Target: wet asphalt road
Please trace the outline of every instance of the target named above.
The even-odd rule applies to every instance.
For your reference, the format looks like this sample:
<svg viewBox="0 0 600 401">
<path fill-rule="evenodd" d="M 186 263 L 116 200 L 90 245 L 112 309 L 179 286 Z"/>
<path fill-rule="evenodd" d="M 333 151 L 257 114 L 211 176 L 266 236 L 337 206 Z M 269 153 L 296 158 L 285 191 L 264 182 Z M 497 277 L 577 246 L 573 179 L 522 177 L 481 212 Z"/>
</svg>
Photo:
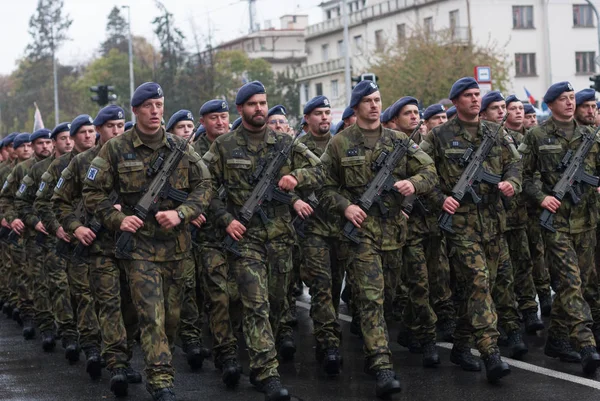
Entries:
<svg viewBox="0 0 600 401">
<path fill-rule="evenodd" d="M 433 369 L 424 369 L 421 365 L 421 356 L 411 354 L 392 340 L 391 346 L 395 368 L 399 375 L 403 388 L 402 393 L 394 396 L 393 400 L 453 401 L 466 400 L 504 401 L 517 400 L 598 400 L 600 396 L 600 373 L 590 380 L 583 378 L 579 364 L 566 364 L 543 356 L 544 332 L 535 336 L 525 336 L 531 350 L 519 367 L 511 366 L 513 372 L 498 385 L 487 384 L 484 371 L 477 373 L 465 372 L 449 362 L 449 350 L 440 345 L 441 366 Z M 109 375 L 105 370 L 100 381 L 91 381 L 85 371 L 84 360 L 70 367 L 59 344 L 52 354 L 42 352 L 39 336 L 34 340 L 25 342 L 16 323 L 0 315 L 0 400 L 23 401 L 84 401 L 114 399 L 108 387 Z M 311 334 L 312 326 L 306 309 L 298 307 L 299 324 L 296 330 L 297 352 L 295 362 L 280 364 L 281 379 L 292 395 L 292 400 L 313 401 L 355 401 L 378 400 L 374 395 L 375 380 L 363 373 L 362 342 L 349 332 L 349 323 L 342 321 L 344 367 L 340 378 L 329 379 L 321 371 L 314 359 L 314 348 Z M 236 390 L 227 390 L 221 382 L 219 373 L 209 360 L 199 372 L 190 372 L 181 348 L 176 348 L 174 361 L 177 372 L 175 392 L 179 401 L 227 400 L 236 401 L 259 401 L 264 399 L 263 394 L 255 391 L 248 381 L 248 363 L 243 345 L 240 354 L 245 373 Z M 129 386 L 129 396 L 123 400 L 152 400 L 142 384 Z M 133 366 L 137 369 L 143 369 L 143 361 L 139 347 L 135 351 Z M 390 330 L 390 337 L 395 340 L 396 330 L 393 326 Z M 308 302 L 308 297 L 304 296 L 301 301 Z"/>
</svg>

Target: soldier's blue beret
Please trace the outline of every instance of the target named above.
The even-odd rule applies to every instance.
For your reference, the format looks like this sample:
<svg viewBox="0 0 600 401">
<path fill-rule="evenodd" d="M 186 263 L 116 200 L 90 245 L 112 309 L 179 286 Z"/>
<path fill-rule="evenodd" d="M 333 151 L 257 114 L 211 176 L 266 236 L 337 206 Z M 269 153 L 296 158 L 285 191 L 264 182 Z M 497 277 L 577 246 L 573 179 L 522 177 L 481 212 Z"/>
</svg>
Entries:
<svg viewBox="0 0 600 401">
<path fill-rule="evenodd" d="M 505 99 L 503 95 L 498 91 L 491 91 L 487 93 L 482 97 L 481 106 L 480 112 L 484 112 L 487 108 L 492 102 L 504 101 Z"/>
<path fill-rule="evenodd" d="M 310 114 L 314 109 L 319 108 L 331 108 L 330 103 L 328 98 L 324 96 L 321 95 L 319 96 L 314 97 L 305 104 L 304 109 L 303 111 L 304 115 Z"/>
<path fill-rule="evenodd" d="M 394 118 L 399 114 L 403 107 L 407 105 L 414 105 L 418 106 L 418 101 L 415 97 L 406 96 L 399 99 L 391 106 L 387 109 L 388 115 L 389 120 L 388 121 Z"/>
<path fill-rule="evenodd" d="M 228 103 L 224 100 L 218 99 L 214 99 L 208 101 L 202 105 L 199 112 L 201 116 L 211 113 L 224 112 L 228 112 L 229 108 Z"/>
<path fill-rule="evenodd" d="M 182 109 L 173 114 L 169 120 L 166 126 L 166 131 L 170 131 L 178 122 L 183 121 L 190 121 L 194 122 L 194 118 L 192 114 L 189 110 Z"/>
<path fill-rule="evenodd" d="M 340 132 L 341 129 L 344 125 L 344 121 L 342 120 L 337 123 L 332 125 L 332 128 L 330 129 L 331 135 L 335 135 Z"/>
<path fill-rule="evenodd" d="M 199 136 L 207 132 L 203 124 L 199 125 L 195 133 L 194 134 L 194 140 L 197 140 Z"/>
<path fill-rule="evenodd" d="M 135 90 L 131 100 L 131 107 L 137 107 L 149 99 L 158 99 L 164 97 L 164 93 L 160 85 L 156 83 L 152 82 L 147 82 L 142 84 Z"/>
<path fill-rule="evenodd" d="M 127 121 L 124 126 L 124 130 L 127 131 L 131 129 L 133 127 L 134 123 L 131 121 Z"/>
<path fill-rule="evenodd" d="M 94 121 L 91 116 L 90 116 L 86 114 L 83 114 L 78 116 L 71 122 L 70 127 L 70 136 L 74 136 L 82 126 L 90 125 L 94 125 Z"/>
<path fill-rule="evenodd" d="M 513 94 L 505 98 L 506 103 L 507 107 L 510 103 L 515 102 L 521 102 L 521 100 L 517 98 L 517 96 Z"/>
<path fill-rule="evenodd" d="M 120 107 L 116 105 L 108 105 L 100 110 L 97 115 L 93 122 L 94 126 L 101 126 L 108 121 L 115 120 L 122 120 L 125 118 L 125 114 L 124 110 Z"/>
<path fill-rule="evenodd" d="M 596 104 L 598 109 L 599 108 L 600 110 L 600 102 L 597 102 Z"/>
<path fill-rule="evenodd" d="M 245 103 L 249 99 L 253 96 L 257 94 L 265 94 L 266 90 L 263 84 L 259 81 L 253 81 L 243 85 L 238 91 L 236 97 L 236 105 L 241 105 Z"/>
<path fill-rule="evenodd" d="M 231 129 L 232 131 L 236 129 L 240 126 L 242 122 L 242 118 L 240 117 L 238 117 L 232 124 Z"/>
<path fill-rule="evenodd" d="M 282 105 L 277 105 L 268 110 L 267 118 L 273 115 L 281 115 L 285 116 L 287 115 L 287 111 L 285 107 Z"/>
<path fill-rule="evenodd" d="M 342 116 L 342 120 L 344 120 L 354 115 L 354 109 L 350 107 L 346 107 L 343 112 Z"/>
<path fill-rule="evenodd" d="M 386 123 L 390 121 L 391 119 L 389 115 L 389 111 L 391 107 L 388 107 L 381 113 L 380 118 L 380 122 L 382 123 Z"/>
<path fill-rule="evenodd" d="M 463 77 L 458 80 L 453 84 L 449 96 L 449 100 L 453 100 L 466 90 L 471 89 L 478 89 L 479 85 L 475 79 L 471 77 Z"/>
<path fill-rule="evenodd" d="M 549 87 L 546 93 L 543 98 L 543 101 L 547 104 L 549 104 L 558 98 L 562 93 L 566 92 L 570 92 L 574 91 L 573 87 L 570 82 L 566 81 L 562 81 L 554 84 Z"/>
<path fill-rule="evenodd" d="M 352 91 L 351 96 L 349 107 L 352 108 L 356 107 L 359 104 L 363 97 L 370 95 L 373 93 L 378 91 L 379 89 L 376 83 L 368 80 L 365 80 L 360 82 L 356 85 Z"/>
<path fill-rule="evenodd" d="M 46 139 L 51 139 L 50 134 L 51 136 L 51 132 L 49 129 L 43 128 L 33 132 L 30 136 L 30 141 L 33 142 L 36 140 L 41 138 Z"/>
<path fill-rule="evenodd" d="M 524 104 L 524 114 L 534 114 L 536 113 L 534 107 L 530 104 Z"/>
<path fill-rule="evenodd" d="M 452 106 L 446 110 L 446 115 L 448 119 L 449 119 L 454 116 L 457 112 L 457 110 L 455 106 Z"/>
<path fill-rule="evenodd" d="M 69 122 L 63 122 L 59 124 L 52 130 L 51 135 L 50 134 L 51 139 L 55 139 L 57 135 L 61 133 L 66 131 L 70 131 L 71 123 Z"/>
<path fill-rule="evenodd" d="M 19 133 L 18 132 L 14 132 L 6 136 L 3 141 L 4 146 L 7 146 L 12 144 L 17 135 L 19 135 Z"/>
<path fill-rule="evenodd" d="M 440 104 L 433 104 L 426 108 L 423 114 L 423 120 L 427 120 L 436 115 L 442 113 L 444 113 L 446 110 L 444 106 Z"/>
<path fill-rule="evenodd" d="M 16 149 L 21 146 L 27 143 L 31 142 L 29 133 L 19 133 L 14 139 L 12 143 L 14 149 Z"/>
<path fill-rule="evenodd" d="M 590 88 L 587 88 L 580 91 L 575 94 L 576 100 L 576 106 L 579 106 L 585 102 L 589 101 L 593 101 L 596 102 L 595 94 L 595 90 Z"/>
</svg>

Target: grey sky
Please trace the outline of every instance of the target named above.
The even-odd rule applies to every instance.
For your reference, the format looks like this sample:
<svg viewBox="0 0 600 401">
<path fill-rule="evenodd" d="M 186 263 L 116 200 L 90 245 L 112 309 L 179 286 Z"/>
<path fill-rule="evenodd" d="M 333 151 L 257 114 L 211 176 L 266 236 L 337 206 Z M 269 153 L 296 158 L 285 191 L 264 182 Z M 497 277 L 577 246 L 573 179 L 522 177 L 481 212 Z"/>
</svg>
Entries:
<svg viewBox="0 0 600 401">
<path fill-rule="evenodd" d="M 158 48 L 158 41 L 152 31 L 151 21 L 158 15 L 154 0 L 64 0 L 64 10 L 73 20 L 69 33 L 71 40 L 64 44 L 57 56 L 62 64 L 81 63 L 97 57 L 99 45 L 105 37 L 106 18 L 114 5 L 129 5 L 131 9 L 133 34 L 147 37 Z M 208 43 L 209 18 L 213 45 L 238 37 L 248 31 L 248 4 L 246 0 L 163 0 L 166 7 L 174 16 L 176 24 L 186 36 L 186 46 L 194 47 L 193 33 L 194 29 L 203 47 Z M 7 74 L 15 69 L 17 60 L 23 56 L 25 47 L 29 43 L 28 24 L 30 16 L 35 12 L 38 0 L 0 0 L 0 7 L 4 16 L 1 27 L 3 34 L 0 62 L 0 74 Z M 256 0 L 256 14 L 258 22 L 263 26 L 265 21 L 270 20 L 273 27 L 279 28 L 279 16 L 286 14 L 309 14 L 309 24 L 313 24 L 321 20 L 321 11 L 318 5 L 323 0 Z"/>
</svg>

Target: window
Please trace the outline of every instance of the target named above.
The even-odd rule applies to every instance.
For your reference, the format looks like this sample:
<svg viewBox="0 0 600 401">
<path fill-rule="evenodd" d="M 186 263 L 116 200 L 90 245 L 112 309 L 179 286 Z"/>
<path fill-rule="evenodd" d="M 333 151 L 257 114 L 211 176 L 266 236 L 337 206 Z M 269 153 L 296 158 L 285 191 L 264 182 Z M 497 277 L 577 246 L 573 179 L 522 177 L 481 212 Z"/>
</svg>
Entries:
<svg viewBox="0 0 600 401">
<path fill-rule="evenodd" d="M 397 39 L 398 43 L 403 43 L 406 39 L 406 25 L 404 24 L 398 24 L 397 27 Z"/>
<path fill-rule="evenodd" d="M 332 10 L 327 10 L 326 13 L 326 19 L 328 20 L 332 19 Z"/>
<path fill-rule="evenodd" d="M 576 52 L 576 74 L 588 74 L 596 72 L 596 65 L 594 60 L 595 58 L 595 52 Z"/>
<path fill-rule="evenodd" d="M 384 41 L 385 43 L 384 35 L 384 31 L 382 30 L 379 30 L 375 31 L 375 40 L 376 50 L 379 51 L 383 51 L 384 49 Z"/>
<path fill-rule="evenodd" d="M 354 36 L 354 43 L 355 53 L 358 55 L 362 54 L 363 41 L 362 40 L 362 35 L 357 35 L 359 36 Z"/>
<path fill-rule="evenodd" d="M 339 93 L 338 80 L 332 80 L 331 83 L 331 95 L 333 99 L 337 99 L 339 97 Z"/>
<path fill-rule="evenodd" d="M 424 31 L 425 35 L 429 35 L 433 33 L 433 18 L 431 17 L 429 17 L 424 19 Z"/>
<path fill-rule="evenodd" d="M 513 6 L 513 29 L 534 29 L 533 20 L 533 6 Z"/>
<path fill-rule="evenodd" d="M 303 87 L 303 103 L 307 102 L 310 98 L 309 97 L 309 85 L 306 83 L 302 85 Z"/>
<path fill-rule="evenodd" d="M 323 95 L 323 87 L 322 83 L 316 83 L 315 86 L 315 96 L 319 96 Z"/>
<path fill-rule="evenodd" d="M 328 48 L 329 48 L 328 44 L 323 44 L 322 47 L 321 52 L 322 50 L 322 61 L 324 61 L 324 62 L 329 60 Z"/>
<path fill-rule="evenodd" d="M 259 40 L 259 45 L 264 46 L 265 42 L 265 38 L 264 37 L 260 37 Z"/>
<path fill-rule="evenodd" d="M 515 64 L 516 76 L 533 76 L 537 75 L 536 66 L 536 60 L 535 53 L 515 53 Z"/>
<path fill-rule="evenodd" d="M 592 8 L 588 5 L 573 5 L 573 23 L 575 27 L 594 27 L 593 17 L 593 13 Z"/>
<path fill-rule="evenodd" d="M 456 31 L 456 30 L 459 26 L 459 10 L 454 10 L 450 12 L 449 11 L 449 15 L 450 29 L 453 35 Z"/>
</svg>

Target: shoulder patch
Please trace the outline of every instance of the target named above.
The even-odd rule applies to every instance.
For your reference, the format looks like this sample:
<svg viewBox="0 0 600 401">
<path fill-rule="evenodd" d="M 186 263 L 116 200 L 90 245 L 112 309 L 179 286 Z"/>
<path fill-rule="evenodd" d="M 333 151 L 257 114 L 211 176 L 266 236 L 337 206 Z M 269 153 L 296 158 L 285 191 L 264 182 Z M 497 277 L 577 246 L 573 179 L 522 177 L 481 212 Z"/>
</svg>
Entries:
<svg viewBox="0 0 600 401">
<path fill-rule="evenodd" d="M 91 181 L 94 181 L 97 175 L 99 170 L 95 167 L 91 166 L 90 167 L 85 178 Z"/>
<path fill-rule="evenodd" d="M 38 191 L 39 193 L 43 192 L 46 186 L 46 182 L 44 181 L 42 181 L 39 186 Z"/>
<path fill-rule="evenodd" d="M 21 183 L 20 187 L 19 185 L 18 193 L 23 194 L 27 188 L 27 185 L 25 183 Z"/>
<path fill-rule="evenodd" d="M 8 184 L 8 180 L 6 180 L 3 185 L 2 187 L 2 191 L 3 190 L 7 187 L 9 183 Z"/>
<path fill-rule="evenodd" d="M 64 182 L 64 178 L 62 177 L 61 176 L 57 183 L 55 189 L 60 189 L 62 186 Z"/>
</svg>

